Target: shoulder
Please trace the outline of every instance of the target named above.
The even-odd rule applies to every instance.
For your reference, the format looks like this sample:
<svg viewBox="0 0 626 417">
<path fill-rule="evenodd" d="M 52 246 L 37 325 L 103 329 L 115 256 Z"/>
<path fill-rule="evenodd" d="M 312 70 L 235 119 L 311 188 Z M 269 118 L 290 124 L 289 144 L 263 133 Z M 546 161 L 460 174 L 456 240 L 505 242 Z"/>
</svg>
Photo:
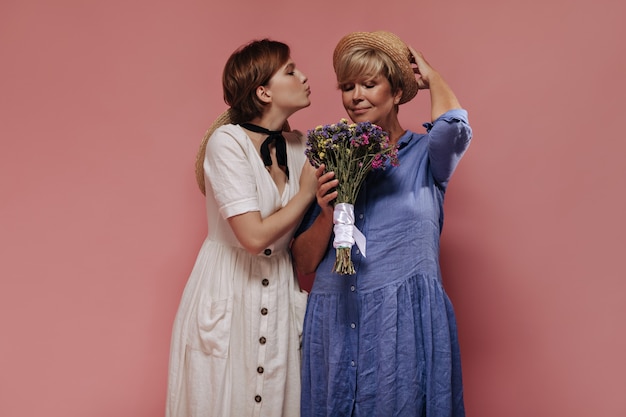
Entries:
<svg viewBox="0 0 626 417">
<path fill-rule="evenodd" d="M 246 134 L 240 126 L 235 124 L 226 124 L 222 125 L 215 129 L 214 133 L 211 135 L 211 139 L 217 137 L 222 137 L 245 138 Z"/>
<path fill-rule="evenodd" d="M 239 125 L 231 124 L 227 124 L 218 127 L 212 134 L 207 143 L 207 148 L 241 147 L 247 138 L 246 134 Z"/>
</svg>

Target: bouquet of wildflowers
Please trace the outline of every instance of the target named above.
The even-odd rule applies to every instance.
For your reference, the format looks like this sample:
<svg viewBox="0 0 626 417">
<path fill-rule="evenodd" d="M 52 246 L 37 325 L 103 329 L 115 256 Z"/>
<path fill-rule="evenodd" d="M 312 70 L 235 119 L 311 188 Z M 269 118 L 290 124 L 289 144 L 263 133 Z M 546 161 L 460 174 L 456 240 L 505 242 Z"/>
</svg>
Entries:
<svg viewBox="0 0 626 417">
<path fill-rule="evenodd" d="M 316 167 L 325 164 L 326 170 L 335 172 L 335 177 L 339 182 L 337 190 L 338 196 L 334 203 L 334 232 L 335 236 L 333 244 L 336 249 L 336 260 L 332 271 L 341 274 L 354 274 L 355 270 L 351 258 L 351 248 L 355 242 L 365 257 L 365 238 L 362 234 L 354 225 L 354 205 L 360 188 L 367 174 L 373 169 L 385 168 L 388 162 L 394 166 L 398 166 L 397 148 L 389 144 L 388 134 L 380 127 L 369 122 L 354 123 L 350 124 L 345 118 L 334 124 L 319 126 L 307 132 L 307 147 L 305 153 L 309 161 Z"/>
</svg>

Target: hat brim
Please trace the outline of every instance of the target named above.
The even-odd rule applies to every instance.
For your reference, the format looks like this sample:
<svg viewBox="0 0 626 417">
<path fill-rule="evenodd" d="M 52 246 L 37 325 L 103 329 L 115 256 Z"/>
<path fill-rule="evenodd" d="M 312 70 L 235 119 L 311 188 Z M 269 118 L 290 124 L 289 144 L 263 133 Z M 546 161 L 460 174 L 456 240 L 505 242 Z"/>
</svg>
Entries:
<svg viewBox="0 0 626 417">
<path fill-rule="evenodd" d="M 339 59 L 343 54 L 352 49 L 358 49 L 371 48 L 382 52 L 389 56 L 399 69 L 401 73 L 403 87 L 402 94 L 399 104 L 406 103 L 415 97 L 419 89 L 411 61 L 412 55 L 407 45 L 396 35 L 390 32 L 384 31 L 376 31 L 374 32 L 354 32 L 345 36 L 340 40 L 335 49 L 333 55 L 333 66 L 336 71 Z"/>
<path fill-rule="evenodd" d="M 204 167 L 204 162 L 207 144 L 210 138 L 217 128 L 223 125 L 233 123 L 232 109 L 228 109 L 216 118 L 206 132 L 203 138 L 196 156 L 195 167 L 196 180 L 201 192 L 206 195 L 206 189 Z M 282 131 L 291 131 L 288 121 L 285 121 Z"/>
<path fill-rule="evenodd" d="M 205 194 L 204 166 L 203 167 L 208 140 L 217 128 L 221 126 L 232 122 L 232 117 L 231 110 L 229 109 L 221 114 L 211 125 L 206 132 L 203 138 L 199 149 L 196 156 L 195 169 L 196 179 L 199 187 L 202 193 Z"/>
</svg>

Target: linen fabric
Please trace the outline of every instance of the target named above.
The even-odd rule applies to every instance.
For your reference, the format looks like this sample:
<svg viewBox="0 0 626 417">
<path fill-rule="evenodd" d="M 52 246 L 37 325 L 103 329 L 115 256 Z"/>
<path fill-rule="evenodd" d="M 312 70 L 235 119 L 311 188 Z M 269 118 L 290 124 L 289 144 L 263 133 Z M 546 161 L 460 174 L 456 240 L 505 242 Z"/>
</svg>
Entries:
<svg viewBox="0 0 626 417">
<path fill-rule="evenodd" d="M 299 189 L 299 175 L 305 162 L 303 137 L 299 131 L 285 133 L 289 167 L 293 174 L 281 195 L 251 141 L 240 126 L 231 124 L 219 127 L 208 142 L 204 164 L 206 191 L 206 214 L 208 222 L 208 232 L 184 290 L 174 324 L 171 345 L 166 417 L 251 416 L 299 416 L 300 341 L 307 294 L 299 289 L 289 251 L 294 229 L 259 254 L 253 255 L 242 248 L 227 221 L 229 217 L 251 211 L 259 211 L 264 218 L 286 205 Z"/>
<path fill-rule="evenodd" d="M 399 166 L 373 171 L 367 176 L 354 206 L 355 226 L 367 237 L 367 256 L 363 257 L 356 246 L 352 246 L 352 258 L 356 271 L 356 275 L 341 275 L 331 272 L 336 254 L 331 244 L 318 268 L 307 306 L 303 337 L 302 398 L 301 413 L 303 417 L 339 417 L 392 416 L 461 417 L 465 415 L 457 327 L 453 307 L 443 287 L 439 261 L 440 234 L 442 229 L 444 196 L 449 180 L 470 142 L 472 134 L 465 109 L 448 111 L 432 124 L 426 124 L 426 135 L 407 131 L 399 140 Z M 315 205 L 301 230 L 311 224 L 320 209 Z"/>
</svg>

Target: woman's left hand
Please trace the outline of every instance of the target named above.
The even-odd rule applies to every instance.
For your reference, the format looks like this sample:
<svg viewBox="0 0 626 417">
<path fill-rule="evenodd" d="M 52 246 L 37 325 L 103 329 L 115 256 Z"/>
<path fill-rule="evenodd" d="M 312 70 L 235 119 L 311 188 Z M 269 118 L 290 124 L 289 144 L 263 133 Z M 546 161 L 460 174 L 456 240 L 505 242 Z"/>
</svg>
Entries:
<svg viewBox="0 0 626 417">
<path fill-rule="evenodd" d="M 446 112 L 453 109 L 459 109 L 461 106 L 454 93 L 439 73 L 431 67 L 422 54 L 409 46 L 408 48 L 413 56 L 413 67 L 418 85 L 418 89 L 429 89 L 431 98 L 431 119 L 433 122 Z"/>
<path fill-rule="evenodd" d="M 432 76 L 436 76 L 437 73 L 430 65 L 426 60 L 421 52 L 416 51 L 413 47 L 409 46 L 408 47 L 413 57 L 412 63 L 414 64 L 413 69 L 415 74 L 419 76 L 416 77 L 419 89 L 430 89 L 430 80 Z"/>
</svg>

